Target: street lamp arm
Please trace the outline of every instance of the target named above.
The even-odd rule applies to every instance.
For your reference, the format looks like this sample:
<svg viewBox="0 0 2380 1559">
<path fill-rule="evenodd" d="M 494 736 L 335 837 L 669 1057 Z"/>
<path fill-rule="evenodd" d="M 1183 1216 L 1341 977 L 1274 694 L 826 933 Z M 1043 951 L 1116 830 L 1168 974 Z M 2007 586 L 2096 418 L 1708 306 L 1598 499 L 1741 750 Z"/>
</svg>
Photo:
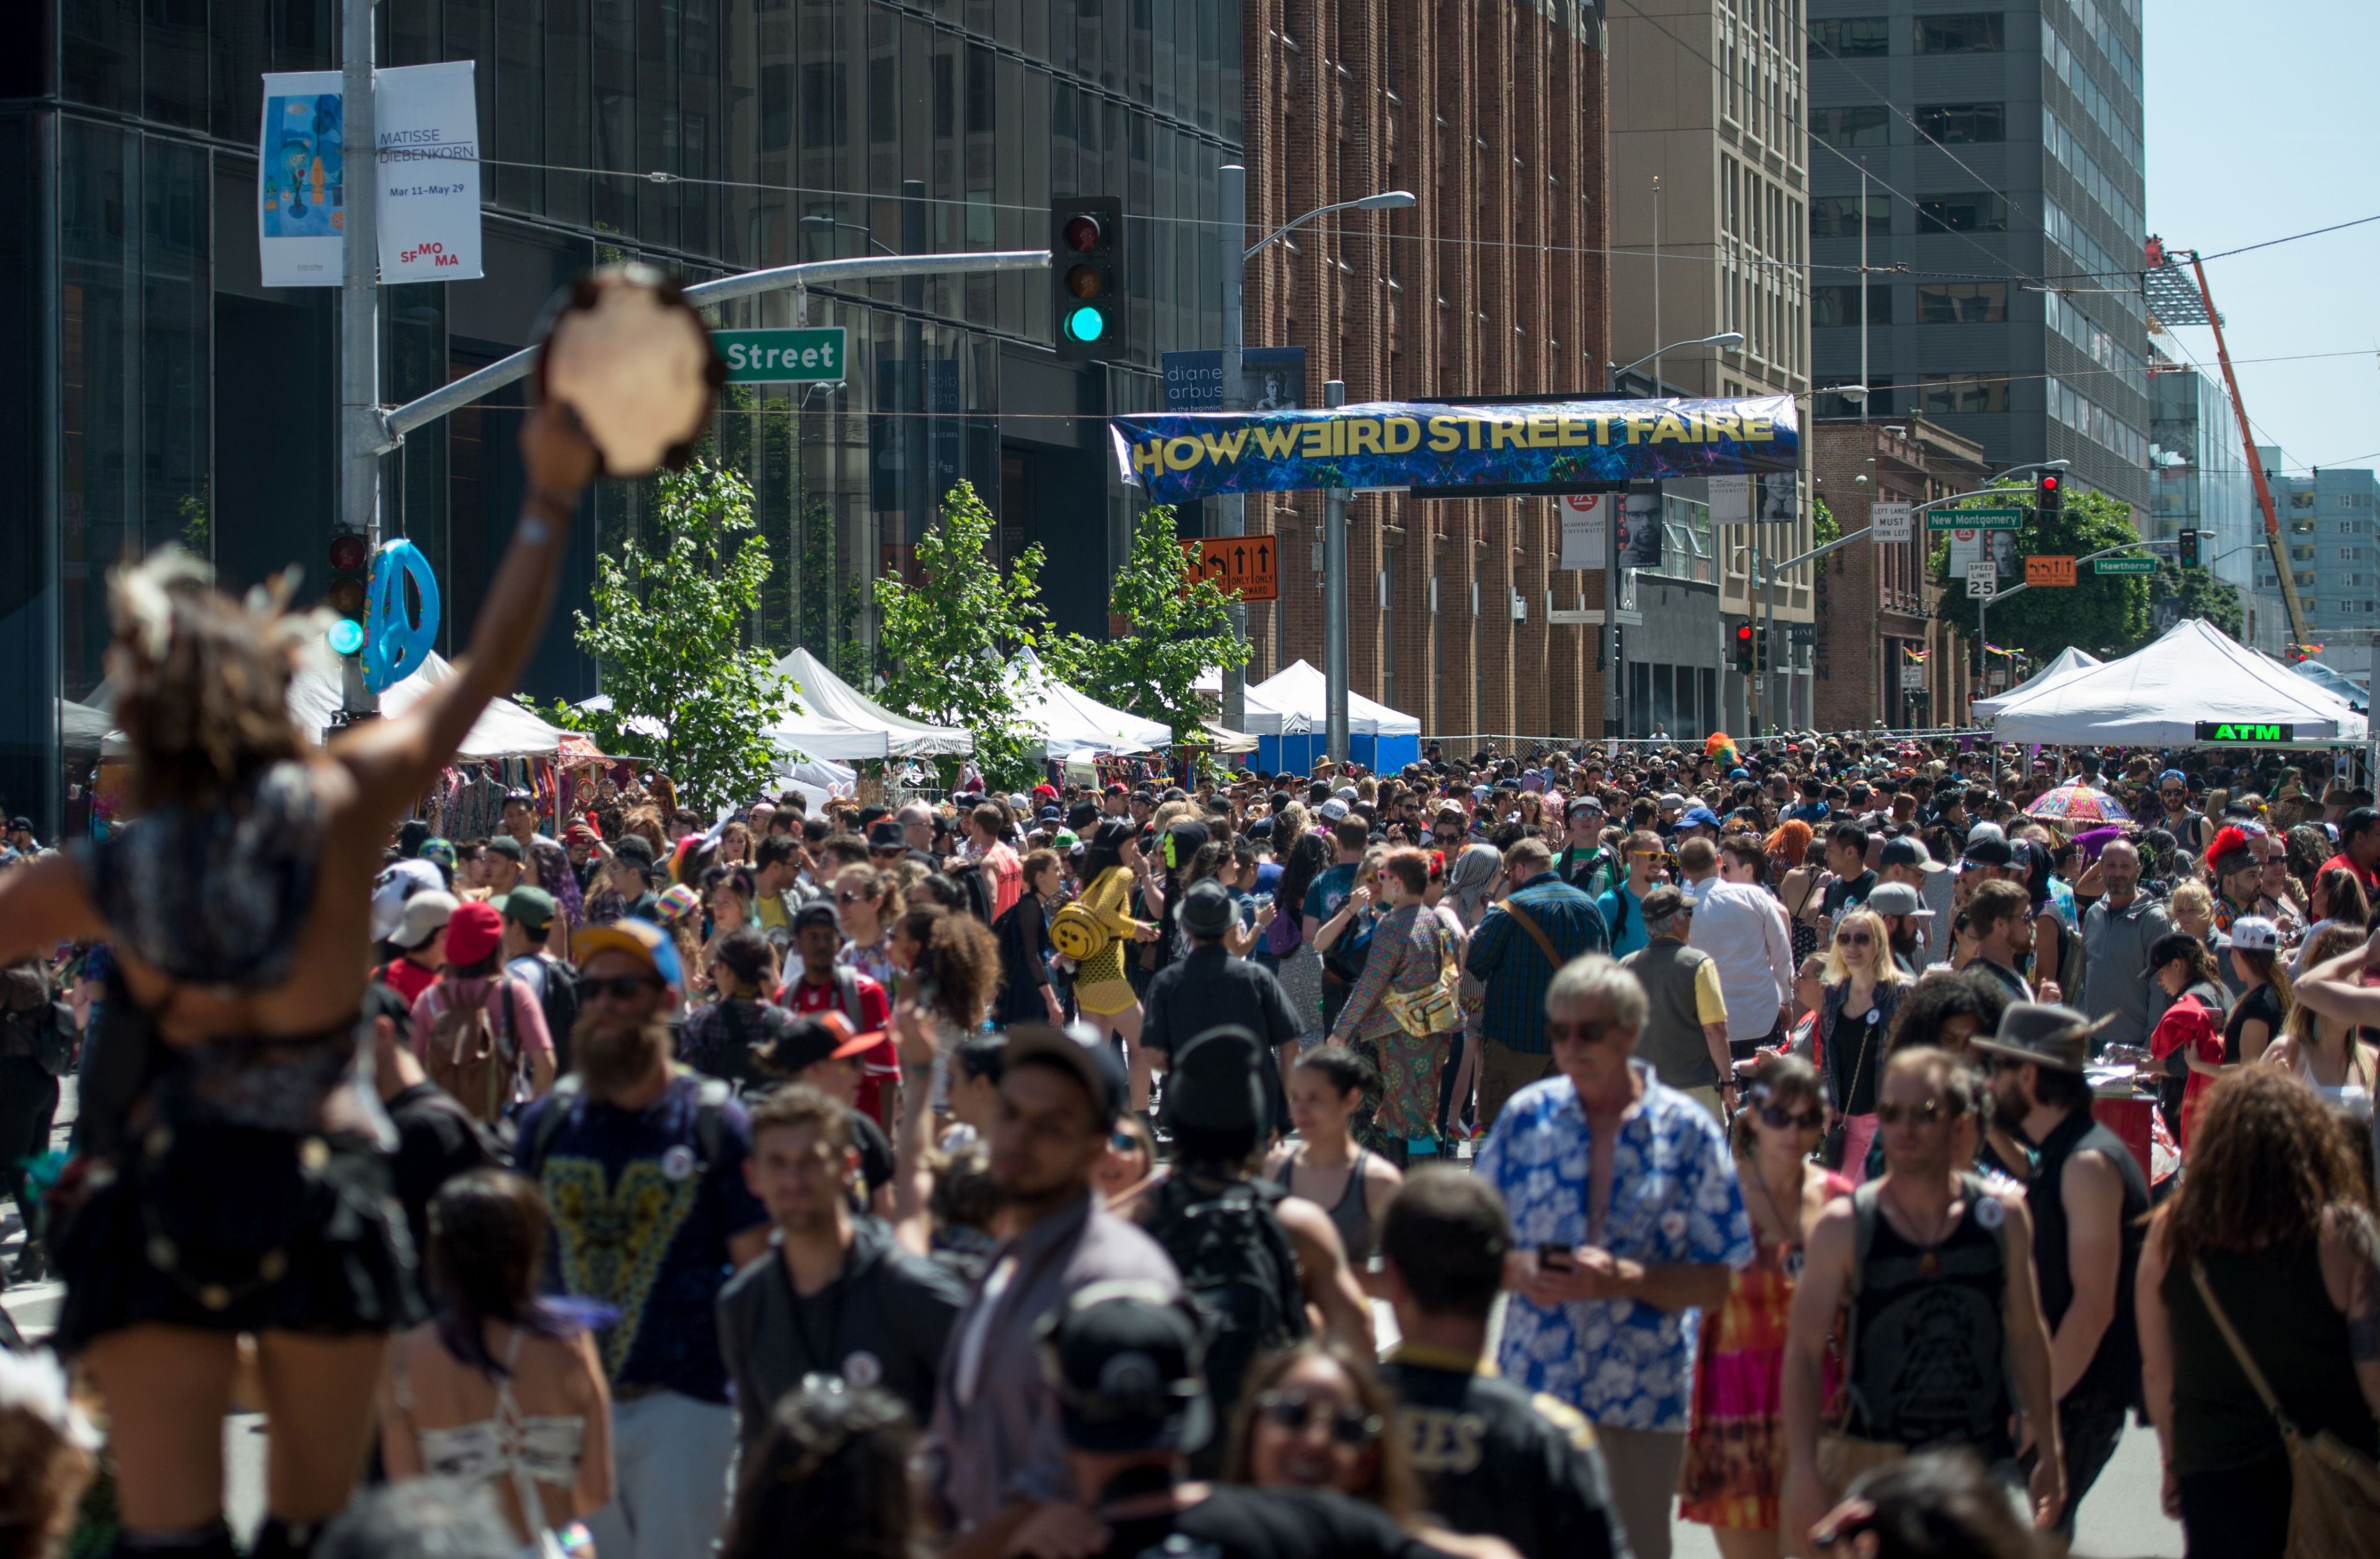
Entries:
<svg viewBox="0 0 2380 1559">
<path fill-rule="evenodd" d="M 1618 379 L 1648 362 L 1670 353 L 1705 345 L 1718 345 L 1728 350 L 1743 344 L 1744 338 L 1740 332 L 1727 332 L 1705 337 L 1670 344 L 1658 348 L 1636 360 L 1613 371 L 1611 378 L 1615 384 Z"/>
<path fill-rule="evenodd" d="M 1293 219 L 1245 251 L 1243 260 L 1250 260 L 1264 248 L 1293 230 L 1321 216 L 1354 208 L 1358 203 L 1353 199 L 1330 204 L 1317 208 Z"/>
<path fill-rule="evenodd" d="M 1243 253 L 1243 262 L 1253 258 L 1266 247 L 1300 226 L 1320 216 L 1348 210 L 1381 211 L 1408 209 L 1418 203 L 1414 196 L 1403 190 L 1388 190 L 1352 199 L 1336 202 L 1318 207 L 1291 220 Z"/>
</svg>

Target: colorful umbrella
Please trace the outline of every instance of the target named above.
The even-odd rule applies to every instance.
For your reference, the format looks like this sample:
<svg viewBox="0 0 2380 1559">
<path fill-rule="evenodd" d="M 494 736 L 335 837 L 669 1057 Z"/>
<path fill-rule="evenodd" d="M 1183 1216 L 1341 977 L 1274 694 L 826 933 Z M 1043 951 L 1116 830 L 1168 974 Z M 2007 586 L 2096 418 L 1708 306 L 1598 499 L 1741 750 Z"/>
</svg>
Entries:
<svg viewBox="0 0 2380 1559">
<path fill-rule="evenodd" d="M 2044 794 L 2026 809 L 2027 816 L 2045 822 L 2091 825 L 2120 823 L 2131 820 L 2128 810 L 2111 795 L 2089 786 L 2077 783 L 2061 786 Z"/>
</svg>

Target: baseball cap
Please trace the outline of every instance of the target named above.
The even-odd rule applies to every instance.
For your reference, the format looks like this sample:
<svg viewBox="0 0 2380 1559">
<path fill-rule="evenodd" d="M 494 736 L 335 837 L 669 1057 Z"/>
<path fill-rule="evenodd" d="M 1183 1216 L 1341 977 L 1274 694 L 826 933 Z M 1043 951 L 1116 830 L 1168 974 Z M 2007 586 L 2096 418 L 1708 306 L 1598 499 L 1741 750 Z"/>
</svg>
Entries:
<svg viewBox="0 0 2380 1559">
<path fill-rule="evenodd" d="M 1127 1078 L 1114 1049 L 1087 1024 L 1078 1023 L 1062 1028 L 1043 1024 L 1015 1024 L 1008 1029 L 1007 1066 L 1011 1070 L 1023 1062 L 1037 1061 L 1054 1065 L 1075 1077 L 1089 1095 L 1097 1120 L 1103 1130 L 1112 1127 L 1127 1095 Z"/>
<path fill-rule="evenodd" d="M 673 938 L 661 926 L 641 918 L 625 917 L 605 925 L 583 928 L 572 936 L 572 960 L 582 967 L 596 954 L 610 949 L 628 954 L 665 985 L 679 991 L 684 989 L 683 966 Z"/>
<path fill-rule="evenodd" d="M 478 962 L 494 953 L 501 943 L 503 914 L 494 905 L 484 901 L 465 902 L 454 908 L 447 920 L 447 961 L 454 966 L 468 966 Z"/>
<path fill-rule="evenodd" d="M 1944 864 L 1934 861 L 1923 841 L 1914 838 L 1897 838 L 1887 840 L 1880 850 L 1879 868 L 1913 867 L 1928 873 L 1948 869 Z"/>
<path fill-rule="evenodd" d="M 1327 821 L 1335 822 L 1345 818 L 1349 814 L 1348 803 L 1334 797 L 1323 803 L 1319 810 L 1321 817 Z"/>
<path fill-rule="evenodd" d="M 804 905 L 793 914 L 789 926 L 795 935 L 811 925 L 823 925 L 840 933 L 839 920 L 834 906 L 824 901 L 813 901 Z"/>
<path fill-rule="evenodd" d="M 458 900 L 451 894 L 437 888 L 415 893 L 405 900 L 396 928 L 384 938 L 394 946 L 408 950 L 422 947 L 448 924 L 450 917 L 458 906 Z"/>
<path fill-rule="evenodd" d="M 1720 819 L 1706 806 L 1697 805 L 1686 812 L 1680 821 L 1680 826 L 1688 828 L 1701 827 L 1716 828 L 1720 827 Z"/>
<path fill-rule="evenodd" d="M 517 840 L 509 834 L 498 834 L 488 840 L 484 847 L 491 853 L 504 856 L 516 863 L 524 863 L 526 858 L 525 849 Z"/>
<path fill-rule="evenodd" d="M 1069 1447 L 1090 1453 L 1190 1452 L 1206 1444 L 1214 1432 L 1214 1411 L 1203 1382 L 1200 1325 L 1189 1306 L 1152 1282 L 1112 1280 L 1089 1285 L 1072 1294 L 1039 1323 L 1037 1335 L 1044 1377 L 1058 1398 L 1062 1433 Z"/>
<path fill-rule="evenodd" d="M 1973 868 L 2006 868 L 2014 863 L 2014 852 L 2004 838 L 1970 839 L 1961 864 L 1961 870 Z"/>
<path fill-rule="evenodd" d="M 371 929 L 373 941 L 387 941 L 400 929 L 407 901 L 417 893 L 444 890 L 444 878 L 434 864 L 415 857 L 393 863 L 376 877 L 371 900 Z"/>
<path fill-rule="evenodd" d="M 1568 804 L 1567 811 L 1568 816 L 1575 816 L 1582 812 L 1592 812 L 1599 816 L 1605 813 L 1603 804 L 1596 797 L 1590 794 L 1581 794 L 1573 797 Z"/>
<path fill-rule="evenodd" d="M 847 1058 L 877 1047 L 885 1037 L 882 1030 L 856 1034 L 843 1013 L 830 1012 L 821 1015 L 798 1015 L 766 1048 L 762 1058 L 767 1070 L 788 1077 L 823 1060 Z"/>
<path fill-rule="evenodd" d="M 536 797 L 529 790 L 515 788 L 506 791 L 502 799 L 502 804 L 507 805 L 516 803 L 534 808 L 536 804 Z"/>
<path fill-rule="evenodd" d="M 1682 809 L 1687 805 L 1686 799 L 1681 792 L 1669 792 L 1661 794 L 1658 799 L 1658 806 L 1663 810 Z"/>
<path fill-rule="evenodd" d="M 2280 938 L 2277 925 L 2268 917 L 2252 915 L 2236 918 L 2229 930 L 2230 942 L 2234 948 L 2247 951 L 2275 952 L 2280 949 Z"/>
<path fill-rule="evenodd" d="M 501 915 L 520 925 L 534 935 L 542 937 L 551 925 L 557 906 L 552 895 L 539 887 L 523 886 L 515 888 L 497 903 Z"/>
<path fill-rule="evenodd" d="M 1869 895 L 1864 906 L 1881 915 L 1931 918 L 1936 912 L 1925 906 L 1917 889 L 1904 883 L 1879 883 Z"/>
</svg>

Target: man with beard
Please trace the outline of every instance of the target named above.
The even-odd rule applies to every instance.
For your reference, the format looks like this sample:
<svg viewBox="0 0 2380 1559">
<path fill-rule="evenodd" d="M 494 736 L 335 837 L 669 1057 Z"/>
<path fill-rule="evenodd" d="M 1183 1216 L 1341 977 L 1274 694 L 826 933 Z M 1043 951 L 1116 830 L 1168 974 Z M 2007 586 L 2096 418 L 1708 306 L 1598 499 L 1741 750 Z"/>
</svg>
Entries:
<svg viewBox="0 0 2380 1559">
<path fill-rule="evenodd" d="M 1917 890 L 1901 882 L 1881 882 L 1873 889 L 1866 906 L 1879 915 L 1886 927 L 1889 950 L 1894 965 L 1904 974 L 1913 977 L 1923 969 L 1925 956 L 1920 922 L 1934 916 Z"/>
<path fill-rule="evenodd" d="M 553 925 L 550 949 L 558 955 L 567 951 L 567 937 L 583 920 L 581 884 L 565 848 L 557 840 L 538 833 L 537 798 L 529 792 L 513 789 L 504 795 L 502 810 L 503 832 L 516 841 L 522 857 L 526 878 L 554 897 L 559 912 Z"/>
<path fill-rule="evenodd" d="M 954 1537 L 947 1559 L 1000 1554 L 1017 1528 L 1041 1507 L 1060 1507 L 1075 1493 L 1059 1428 L 1057 1394 L 1041 1371 L 1037 1337 L 1041 1320 L 1071 1295 L 1097 1283 L 1137 1280 L 1152 1284 L 1162 1298 L 1181 1291 L 1174 1265 L 1160 1244 L 1137 1226 L 1105 1210 L 1093 1181 L 1127 1095 L 1127 1078 L 1114 1050 L 1087 1029 L 1011 1028 L 997 1105 L 988 1134 L 991 1177 L 1006 1199 L 1009 1236 L 991 1254 L 983 1282 L 956 1324 L 944 1358 L 922 1456 L 926 1484 Z"/>
<path fill-rule="evenodd" d="M 768 1249 L 768 1215 L 743 1178 L 750 1146 L 747 1118 L 725 1084 L 674 1066 L 666 1018 L 684 983 L 673 939 L 652 923 L 625 919 L 578 932 L 572 944 L 581 967 L 581 1014 L 573 1045 L 576 1070 L 522 1117 L 518 1168 L 540 1184 L 552 1213 L 557 1273 L 564 1291 L 610 1306 L 619 1318 L 599 1339 L 613 1397 L 614 1498 L 588 1522 L 606 1559 L 676 1559 L 707 1552 L 723 1522 L 725 1486 L 719 1470 L 735 1456 L 735 1431 L 716 1325 L 715 1303 L 730 1272 L 759 1259 Z"/>
</svg>

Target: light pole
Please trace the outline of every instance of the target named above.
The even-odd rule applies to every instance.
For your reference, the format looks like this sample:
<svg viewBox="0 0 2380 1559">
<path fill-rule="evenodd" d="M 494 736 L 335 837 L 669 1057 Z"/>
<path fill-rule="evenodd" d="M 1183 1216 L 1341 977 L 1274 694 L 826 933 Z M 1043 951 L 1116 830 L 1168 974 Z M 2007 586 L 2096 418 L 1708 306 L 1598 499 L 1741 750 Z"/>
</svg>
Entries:
<svg viewBox="0 0 2380 1559">
<path fill-rule="evenodd" d="M 1219 169 L 1219 233 L 1223 342 L 1220 365 L 1222 407 L 1227 411 L 1245 409 L 1244 355 L 1244 267 L 1257 254 L 1294 229 L 1322 215 L 1347 210 L 1372 211 L 1409 209 L 1418 204 L 1416 196 L 1405 190 L 1390 190 L 1318 207 L 1290 221 L 1251 247 L 1245 244 L 1245 169 L 1236 163 Z M 1224 668 L 1222 723 L 1229 729 L 1241 730 L 1245 719 L 1245 666 Z M 1233 492 L 1219 497 L 1217 533 L 1226 538 L 1245 535 L 1245 497 Z M 1338 607 L 1336 646 L 1326 646 L 1326 662 L 1335 655 L 1341 667 L 1334 679 L 1343 677 L 1346 660 L 1344 600 Z M 1340 712 L 1332 755 L 1344 762 L 1343 693 L 1334 691 L 1332 708 Z M 1235 635 L 1245 645 L 1246 637 L 1245 604 L 1234 601 L 1230 611 Z M 1326 591 L 1344 594 L 1342 536 L 1342 576 L 1334 586 L 1326 577 Z M 1343 528 L 1343 498 L 1339 511 Z"/>
<path fill-rule="evenodd" d="M 1330 756 L 1343 767 L 1350 758 L 1350 712 L 1347 576 L 1346 489 L 1335 487 L 1325 490 L 1326 742 Z M 1325 406 L 1333 409 L 1344 404 L 1345 385 L 1335 378 L 1325 385 Z"/>
<path fill-rule="evenodd" d="M 1621 696 L 1620 642 L 1618 627 L 1621 580 L 1617 524 L 1606 525 L 1607 537 L 1604 600 L 1604 733 L 1607 741 L 1616 742 L 1624 735 Z M 1623 376 L 1647 362 L 1657 362 L 1665 353 L 1706 345 L 1728 351 L 1742 347 L 1746 338 L 1739 332 L 1726 332 L 1692 341 L 1669 344 L 1622 368 L 1607 364 L 1607 393 L 1618 393 Z M 1658 399 L 1661 387 L 1658 369 L 1653 388 Z M 1619 502 L 1624 510 L 1624 494 Z"/>
</svg>

